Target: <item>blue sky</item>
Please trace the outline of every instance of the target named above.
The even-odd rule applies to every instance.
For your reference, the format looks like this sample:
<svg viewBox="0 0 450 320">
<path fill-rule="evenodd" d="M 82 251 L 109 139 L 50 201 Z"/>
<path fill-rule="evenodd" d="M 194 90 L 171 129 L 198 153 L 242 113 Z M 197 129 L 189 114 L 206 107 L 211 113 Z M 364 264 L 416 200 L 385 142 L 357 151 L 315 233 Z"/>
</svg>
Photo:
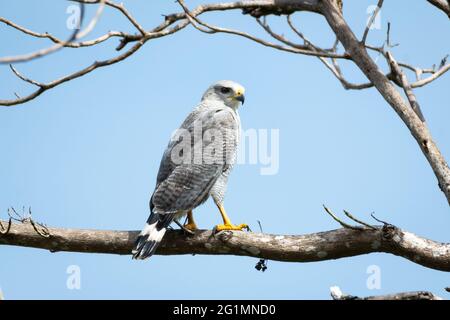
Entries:
<svg viewBox="0 0 450 320">
<path fill-rule="evenodd" d="M 369 213 L 416 234 L 439 241 L 448 242 L 449 210 L 445 198 L 438 188 L 434 174 L 405 126 L 376 90 L 345 91 L 317 59 L 273 50 L 247 40 L 227 35 L 206 35 L 190 27 L 175 35 L 152 41 L 126 61 L 55 88 L 29 103 L 11 108 L 0 108 L 0 213 L 4 218 L 8 207 L 32 206 L 35 219 L 51 226 L 76 228 L 140 230 L 148 215 L 148 200 L 153 190 L 160 159 L 171 133 L 199 100 L 204 90 L 215 80 L 232 79 L 246 86 L 246 105 L 240 110 L 243 129 L 278 129 L 280 138 L 279 171 L 274 175 L 260 175 L 261 164 L 243 164 L 236 167 L 230 179 L 226 207 L 235 222 L 246 222 L 256 230 L 259 219 L 267 233 L 300 234 L 329 230 L 339 227 L 323 212 L 322 204 L 326 204 L 336 212 L 347 209 L 363 220 L 370 221 Z M 156 256 L 144 263 L 132 261 L 129 256 L 47 252 L 42 250 L 1 246 L 0 287 L 7 299 L 49 298 L 56 299 L 203 299 L 252 298 L 289 299 L 329 298 L 329 286 L 339 285 L 343 291 L 356 295 L 372 295 L 402 291 L 425 289 L 445 297 L 444 287 L 449 285 L 449 274 L 424 268 L 401 258 L 385 254 L 375 254 L 318 263 L 285 263 L 270 261 L 268 270 L 262 274 L 253 268 L 258 259 L 232 256 Z M 382 29 L 370 32 L 369 41 L 378 45 L 384 40 L 387 22 L 392 21 L 392 40 L 401 44 L 393 50 L 398 60 L 429 68 L 450 52 L 450 44 L 443 36 L 450 27 L 445 16 L 425 1 L 386 1 L 381 14 Z M 36 31 L 66 36 L 67 1 L 0 1 L 1 15 Z M 17 67 L 25 75 L 44 82 L 77 70 L 97 60 L 114 56 L 117 40 L 111 40 L 95 48 L 79 50 L 65 49 L 49 56 Z M 438 81 L 416 92 L 431 131 L 444 156 L 450 159 L 450 137 L 448 92 L 450 76 L 446 75 Z M 172 1 L 126 1 L 125 5 L 146 28 L 156 25 L 165 14 L 179 10 Z M 2 25 L 0 56 L 29 52 L 49 45 L 47 41 L 30 39 Z M 334 38 L 324 20 L 315 14 L 300 13 L 293 19 L 309 38 L 324 46 L 330 46 Z M 209 14 L 206 21 L 263 35 L 258 25 L 248 17 L 235 13 Z M 356 34 L 362 35 L 367 17 L 366 8 L 377 1 L 346 0 L 345 15 Z M 33 88 L 14 77 L 7 66 L 0 66 L 0 98 L 5 99 L 30 92 Z M 108 9 L 89 39 L 111 30 L 135 31 L 123 17 Z M 213 203 L 209 202 L 196 210 L 197 223 L 203 228 L 211 228 L 221 220 Z M 81 272 L 81 289 L 67 289 L 67 268 L 77 265 Z M 370 290 L 366 284 L 371 266 L 377 266 L 381 273 L 381 288 Z M 343 63 L 345 75 L 354 81 L 365 80 L 358 69 Z M 283 18 L 269 17 L 273 28 L 290 36 Z M 190 8 L 199 2 L 187 1 Z M 403 14 L 405 4 L 409 15 Z"/>
</svg>

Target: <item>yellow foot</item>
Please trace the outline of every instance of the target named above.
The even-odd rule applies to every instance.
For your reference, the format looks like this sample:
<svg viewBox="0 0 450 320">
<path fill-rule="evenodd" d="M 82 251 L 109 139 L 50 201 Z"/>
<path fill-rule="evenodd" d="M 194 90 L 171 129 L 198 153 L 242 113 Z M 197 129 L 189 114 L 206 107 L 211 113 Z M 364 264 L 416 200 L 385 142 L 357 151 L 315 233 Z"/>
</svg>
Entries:
<svg viewBox="0 0 450 320">
<path fill-rule="evenodd" d="M 247 224 L 241 224 L 237 225 L 229 224 L 219 224 L 221 225 L 216 225 L 214 230 L 218 232 L 220 231 L 229 230 L 237 230 L 241 231 L 245 228 L 248 232 L 250 230 Z"/>
<path fill-rule="evenodd" d="M 184 227 L 184 228 L 188 230 L 193 231 L 198 230 L 198 229 L 195 223 L 188 223 L 182 226 Z"/>
</svg>

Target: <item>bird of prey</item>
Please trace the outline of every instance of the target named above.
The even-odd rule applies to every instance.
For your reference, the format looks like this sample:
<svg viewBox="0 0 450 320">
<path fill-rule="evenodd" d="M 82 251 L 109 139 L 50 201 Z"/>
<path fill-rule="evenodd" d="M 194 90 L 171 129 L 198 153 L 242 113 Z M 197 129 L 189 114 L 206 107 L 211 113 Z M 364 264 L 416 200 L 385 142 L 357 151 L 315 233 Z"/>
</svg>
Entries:
<svg viewBox="0 0 450 320">
<path fill-rule="evenodd" d="M 197 229 L 193 216 L 192 210 L 203 203 L 211 196 L 218 208 L 224 222 L 215 227 L 215 231 L 249 229 L 246 224 L 233 225 L 227 215 L 223 205 L 228 178 L 236 159 L 240 133 L 240 120 L 238 112 L 239 106 L 244 103 L 244 88 L 238 83 L 226 79 L 215 83 L 207 89 L 198 105 L 187 117 L 171 139 L 163 155 L 157 177 L 156 187 L 150 200 L 150 215 L 145 226 L 136 240 L 135 247 L 132 252 L 134 259 L 144 259 L 150 257 L 155 251 L 172 221 L 177 221 L 183 217 L 187 216 L 184 228 L 190 230 Z"/>
</svg>

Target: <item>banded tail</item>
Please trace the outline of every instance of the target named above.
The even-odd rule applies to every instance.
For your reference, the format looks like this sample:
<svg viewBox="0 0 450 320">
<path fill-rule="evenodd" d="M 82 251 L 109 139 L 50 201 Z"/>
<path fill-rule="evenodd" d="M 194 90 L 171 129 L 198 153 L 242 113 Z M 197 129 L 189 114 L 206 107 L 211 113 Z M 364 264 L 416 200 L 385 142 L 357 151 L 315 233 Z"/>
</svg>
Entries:
<svg viewBox="0 0 450 320">
<path fill-rule="evenodd" d="M 143 260 L 153 255 L 160 243 L 165 233 L 167 228 L 173 220 L 174 214 L 161 214 L 152 212 L 149 217 L 145 226 L 137 238 L 135 244 L 135 246 L 132 252 L 133 259 Z"/>
</svg>

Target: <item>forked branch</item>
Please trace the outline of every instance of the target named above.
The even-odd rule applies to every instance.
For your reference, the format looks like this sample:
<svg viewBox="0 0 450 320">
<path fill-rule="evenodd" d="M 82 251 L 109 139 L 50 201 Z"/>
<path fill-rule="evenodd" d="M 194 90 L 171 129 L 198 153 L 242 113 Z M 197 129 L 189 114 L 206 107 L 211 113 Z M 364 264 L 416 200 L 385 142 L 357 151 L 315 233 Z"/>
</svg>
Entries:
<svg viewBox="0 0 450 320">
<path fill-rule="evenodd" d="M 171 35 L 183 29 L 190 24 L 202 32 L 211 33 L 225 33 L 246 38 L 270 48 L 292 53 L 318 57 L 346 89 L 366 89 L 374 86 L 373 82 L 355 84 L 345 79 L 340 69 L 337 65 L 337 60 L 342 59 L 348 60 L 353 58 L 346 52 L 338 53 L 336 45 L 331 49 L 324 49 L 312 44 L 297 30 L 293 26 L 292 21 L 288 21 L 291 29 L 302 38 L 304 44 L 298 44 L 287 39 L 283 35 L 275 33 L 266 23 L 262 24 L 259 18 L 272 14 L 290 16 L 293 12 L 306 11 L 321 13 L 321 0 L 285 0 L 281 1 L 265 0 L 213 3 L 200 5 L 190 11 L 183 1 L 178 1 L 184 11 L 167 15 L 162 23 L 149 30 L 145 30 L 141 23 L 136 20 L 123 4 L 117 4 L 110 0 L 73 0 L 80 3 L 83 17 L 84 5 L 100 4 L 94 17 L 83 31 L 75 30 L 69 40 L 62 40 L 49 33 L 41 33 L 30 30 L 0 16 L 1 22 L 31 37 L 50 39 L 55 45 L 49 48 L 33 53 L 20 56 L 0 58 L 0 63 L 8 63 L 28 61 L 35 58 L 46 55 L 63 47 L 72 48 L 80 48 L 94 46 L 113 38 L 120 38 L 119 44 L 116 49 L 121 50 L 130 43 L 138 43 L 125 53 L 99 63 L 95 62 L 83 69 L 40 86 L 36 91 L 24 97 L 8 100 L 0 100 L 0 106 L 12 106 L 24 103 L 36 98 L 44 92 L 66 82 L 71 81 L 95 70 L 100 66 L 111 65 L 126 59 L 143 46 L 147 41 Z M 246 32 L 215 26 L 200 20 L 199 16 L 209 12 L 237 10 L 241 9 L 243 13 L 253 17 L 264 27 L 266 31 L 277 42 L 272 42 L 252 35 Z M 104 5 L 121 13 L 133 26 L 137 30 L 136 34 L 119 31 L 110 31 L 105 34 L 94 39 L 77 42 L 80 38 L 85 36 L 93 30 L 103 11 Z M 418 77 L 417 81 L 410 84 L 411 88 L 416 88 L 429 84 L 450 70 L 450 65 L 443 65 L 437 70 L 431 70 L 431 76 L 425 79 Z M 377 9 L 372 16 L 371 21 L 375 19 L 383 2 L 379 1 Z M 370 25 L 370 21 L 364 33 L 362 42 L 366 42 Z M 417 75 L 422 74 L 423 69 L 413 67 Z M 340 12 L 342 8 L 342 1 L 337 1 Z M 400 67 L 408 64 L 399 62 Z M 388 79 L 395 79 L 389 73 Z M 369 45 L 368 48 L 380 49 Z"/>
</svg>

